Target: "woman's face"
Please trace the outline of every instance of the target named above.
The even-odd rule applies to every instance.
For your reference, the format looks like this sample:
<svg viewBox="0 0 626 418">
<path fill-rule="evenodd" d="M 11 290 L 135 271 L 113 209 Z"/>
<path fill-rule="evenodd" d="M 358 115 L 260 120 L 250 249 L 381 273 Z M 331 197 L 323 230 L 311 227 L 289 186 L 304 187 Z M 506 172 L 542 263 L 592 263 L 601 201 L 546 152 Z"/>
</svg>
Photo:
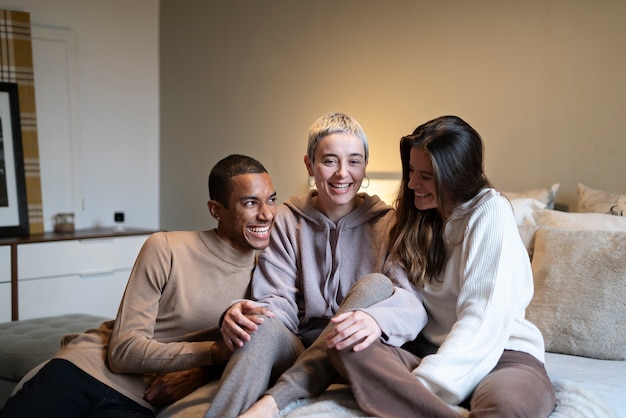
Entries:
<svg viewBox="0 0 626 418">
<path fill-rule="evenodd" d="M 305 155 L 305 162 L 310 176 L 314 176 L 318 192 L 319 203 L 323 212 L 327 215 L 331 212 L 336 214 L 338 209 L 345 208 L 344 215 L 356 206 L 355 198 L 365 175 L 366 166 L 364 145 L 356 135 L 341 133 L 333 133 L 321 139 L 317 145 L 314 156 L 314 161 L 310 161 Z"/>
<path fill-rule="evenodd" d="M 423 149 L 415 146 L 410 149 L 409 176 L 408 188 L 414 192 L 414 204 L 417 209 L 422 210 L 432 209 L 438 207 L 438 200 L 436 191 L 432 161 Z"/>
</svg>

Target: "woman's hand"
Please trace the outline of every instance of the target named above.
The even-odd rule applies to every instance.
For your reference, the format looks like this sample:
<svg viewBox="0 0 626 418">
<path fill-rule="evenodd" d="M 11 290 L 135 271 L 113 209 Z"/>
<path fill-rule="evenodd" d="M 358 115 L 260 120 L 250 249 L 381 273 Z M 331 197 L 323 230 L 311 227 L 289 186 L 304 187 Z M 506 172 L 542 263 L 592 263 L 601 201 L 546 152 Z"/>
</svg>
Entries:
<svg viewBox="0 0 626 418">
<path fill-rule="evenodd" d="M 360 351 L 366 348 L 380 337 L 382 332 L 376 321 L 368 314 L 362 311 L 357 310 L 340 314 L 332 318 L 330 322 L 335 325 L 334 328 L 327 337 L 327 347 L 342 350 L 354 344 L 353 351 Z"/>
<path fill-rule="evenodd" d="M 224 316 L 221 328 L 221 332 L 225 343 L 231 351 L 238 347 L 243 346 L 246 342 L 250 340 L 250 334 L 257 330 L 258 326 L 264 321 L 261 315 L 274 318 L 274 314 L 267 308 L 257 306 L 253 301 L 245 300 L 236 303 L 229 308 Z"/>
</svg>

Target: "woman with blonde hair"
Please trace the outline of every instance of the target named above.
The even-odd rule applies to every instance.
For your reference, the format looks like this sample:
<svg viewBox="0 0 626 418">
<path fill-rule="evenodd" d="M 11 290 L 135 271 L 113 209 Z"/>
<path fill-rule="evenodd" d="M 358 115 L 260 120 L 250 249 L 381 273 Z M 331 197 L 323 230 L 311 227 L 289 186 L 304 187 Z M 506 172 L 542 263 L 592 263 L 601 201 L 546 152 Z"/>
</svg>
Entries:
<svg viewBox="0 0 626 418">
<path fill-rule="evenodd" d="M 234 350 L 205 418 L 233 417 L 245 412 L 244 417 L 273 417 L 293 400 L 320 395 L 338 376 L 327 358 L 327 348 L 361 350 L 376 341 L 397 346 L 414 339 L 426 320 L 426 314 L 404 270 L 387 261 L 389 253 L 389 231 L 395 220 L 394 210 L 378 198 L 358 191 L 366 175 L 368 144 L 364 131 L 356 120 L 342 113 L 328 113 L 315 121 L 309 131 L 308 146 L 304 161 L 309 177 L 316 186 L 304 196 L 292 196 L 278 207 L 269 247 L 260 254 L 251 285 L 252 301 L 237 302 L 226 312 L 221 330 L 225 340 Z M 246 311 L 255 307 L 266 307 L 273 313 L 260 324 L 253 322 Z"/>
</svg>

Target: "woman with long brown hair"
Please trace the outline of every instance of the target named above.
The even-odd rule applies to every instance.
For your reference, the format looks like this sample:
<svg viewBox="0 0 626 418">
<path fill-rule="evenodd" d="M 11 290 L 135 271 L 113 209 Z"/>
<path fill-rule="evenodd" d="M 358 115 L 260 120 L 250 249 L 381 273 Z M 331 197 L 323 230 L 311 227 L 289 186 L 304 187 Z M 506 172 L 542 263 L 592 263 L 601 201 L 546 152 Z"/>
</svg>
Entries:
<svg viewBox="0 0 626 418">
<path fill-rule="evenodd" d="M 400 141 L 403 177 L 396 205 L 397 221 L 391 236 L 391 256 L 402 265 L 422 296 L 429 320 L 415 343 L 403 349 L 376 342 L 363 351 L 329 350 L 329 355 L 334 366 L 350 383 L 360 407 L 370 414 L 383 417 L 459 417 L 458 405 L 470 410 L 470 417 L 548 417 L 555 405 L 554 390 L 544 367 L 544 343 L 540 330 L 524 318 L 525 310 L 533 296 L 533 278 L 528 254 L 520 238 L 510 202 L 492 187 L 483 170 L 483 143 L 481 137 L 469 124 L 456 116 L 443 116 L 421 125 Z"/>
</svg>

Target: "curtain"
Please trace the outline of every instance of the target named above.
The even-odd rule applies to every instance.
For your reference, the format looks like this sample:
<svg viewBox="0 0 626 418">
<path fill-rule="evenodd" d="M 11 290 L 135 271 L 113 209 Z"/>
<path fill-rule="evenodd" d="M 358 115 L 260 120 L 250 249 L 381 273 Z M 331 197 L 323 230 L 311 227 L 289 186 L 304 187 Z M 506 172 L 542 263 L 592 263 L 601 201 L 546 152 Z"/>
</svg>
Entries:
<svg viewBox="0 0 626 418">
<path fill-rule="evenodd" d="M 40 169 L 36 116 L 35 93 L 32 51 L 30 24 L 30 16 L 27 12 L 0 10 L 0 81 L 17 83 L 20 109 L 21 132 L 23 149 L 29 224 L 31 234 L 44 232 Z"/>
</svg>

